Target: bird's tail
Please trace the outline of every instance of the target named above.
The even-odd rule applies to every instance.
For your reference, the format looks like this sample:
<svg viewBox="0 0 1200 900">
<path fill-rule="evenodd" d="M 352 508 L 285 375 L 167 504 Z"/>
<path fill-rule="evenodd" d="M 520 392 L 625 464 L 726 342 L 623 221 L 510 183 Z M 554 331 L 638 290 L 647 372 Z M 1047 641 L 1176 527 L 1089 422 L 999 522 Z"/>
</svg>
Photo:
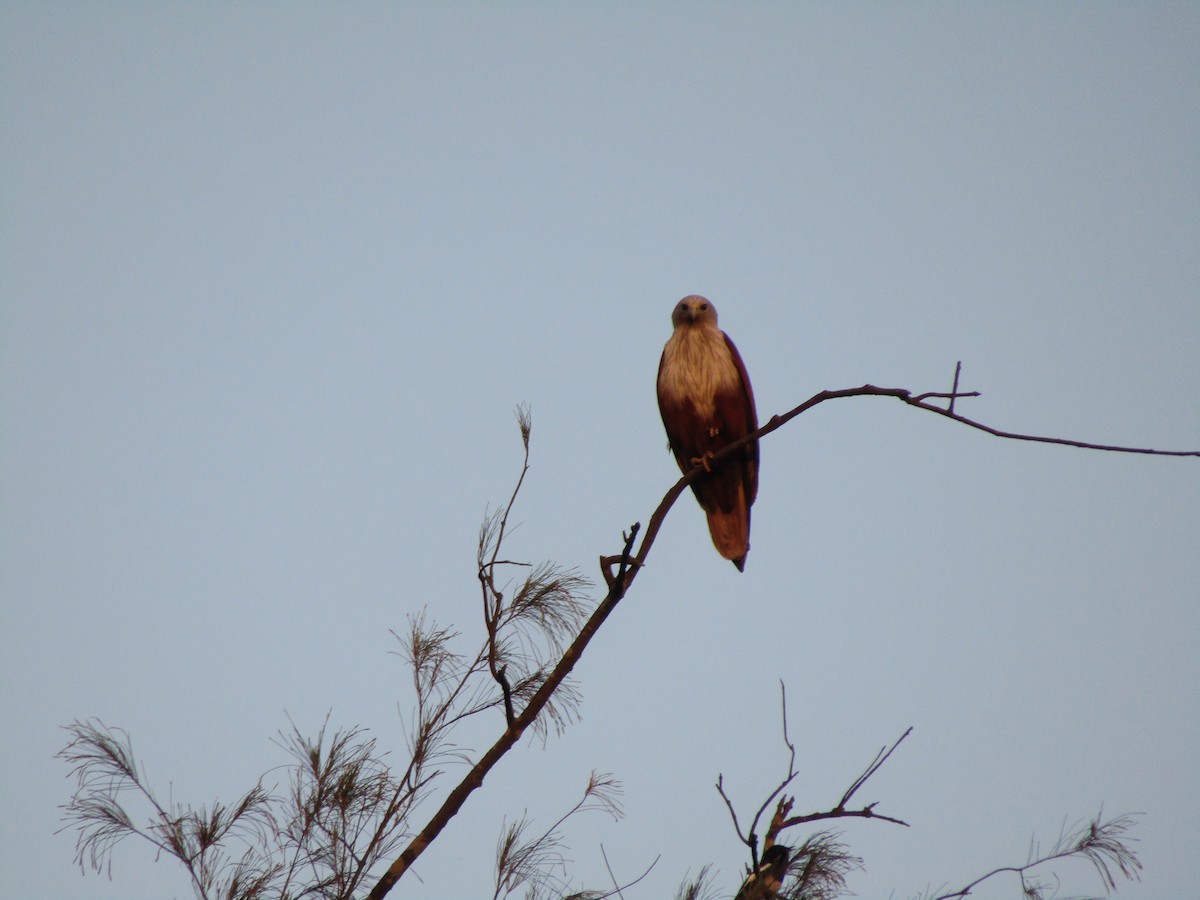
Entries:
<svg viewBox="0 0 1200 900">
<path fill-rule="evenodd" d="M 714 545 L 721 556 L 732 561 L 739 571 L 744 571 L 745 559 L 749 549 L 750 510 L 741 504 L 737 504 L 734 509 L 726 512 L 721 510 L 707 511 L 709 529 Z"/>
</svg>

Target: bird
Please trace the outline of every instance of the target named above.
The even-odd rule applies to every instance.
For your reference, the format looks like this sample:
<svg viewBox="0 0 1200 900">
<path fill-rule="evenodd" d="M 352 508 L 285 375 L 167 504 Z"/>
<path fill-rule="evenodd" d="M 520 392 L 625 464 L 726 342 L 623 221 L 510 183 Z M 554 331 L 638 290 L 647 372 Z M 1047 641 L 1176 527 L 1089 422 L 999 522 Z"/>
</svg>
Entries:
<svg viewBox="0 0 1200 900">
<path fill-rule="evenodd" d="M 757 442 L 750 442 L 727 458 L 712 464 L 711 457 L 729 444 L 758 429 L 757 414 L 750 379 L 736 346 L 718 326 L 717 309 L 704 296 L 688 295 L 675 304 L 672 314 L 673 332 L 665 344 L 658 369 L 657 392 L 660 412 L 670 447 L 682 473 L 702 464 L 705 471 L 690 484 L 696 498 L 705 512 L 714 545 L 721 556 L 732 561 L 740 573 L 744 570 L 750 535 L 750 511 L 757 494 L 759 455 Z"/>
<path fill-rule="evenodd" d="M 759 865 L 747 878 L 736 896 L 735 900 L 771 900 L 778 896 L 790 864 L 791 848 L 775 844 L 765 850 Z"/>
</svg>

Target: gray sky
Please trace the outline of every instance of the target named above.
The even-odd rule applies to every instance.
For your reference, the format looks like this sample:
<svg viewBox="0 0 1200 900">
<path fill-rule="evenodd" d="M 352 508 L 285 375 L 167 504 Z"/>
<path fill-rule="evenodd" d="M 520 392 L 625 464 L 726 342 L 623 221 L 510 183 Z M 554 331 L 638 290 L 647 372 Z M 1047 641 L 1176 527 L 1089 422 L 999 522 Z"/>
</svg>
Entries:
<svg viewBox="0 0 1200 900">
<path fill-rule="evenodd" d="M 481 516 L 508 496 L 521 461 L 513 407 L 531 404 L 534 454 L 510 555 L 577 565 L 589 578 L 632 521 L 645 521 L 676 475 L 655 408 L 653 378 L 675 300 L 695 291 L 711 297 L 748 365 L 764 420 L 821 390 L 865 384 L 945 391 L 961 358 L 968 413 L 999 428 L 1157 448 L 1200 448 L 1200 10 L 1193 3 L 1125 4 L 45 4 L 0 5 L 2 241 L 0 588 L 3 600 L 3 743 L 0 890 L 5 896 L 136 900 L 191 896 L 181 868 L 132 843 L 119 848 L 111 878 L 79 874 L 56 808 L 69 798 L 59 725 L 90 715 L 126 728 L 161 793 L 198 805 L 233 798 L 285 758 L 270 738 L 292 718 L 303 730 L 361 724 L 399 754 L 407 679 L 390 633 L 423 607 L 474 643 L 480 633 L 472 555 Z M 913 724 L 914 734 L 861 796 L 913 827 L 851 821 L 845 838 L 868 865 L 849 884 L 861 897 L 905 897 L 1024 860 L 1030 842 L 1095 813 L 1139 812 L 1144 879 L 1121 896 L 1177 899 L 1194 893 L 1200 723 L 1200 463 L 1001 441 L 881 399 L 825 403 L 767 440 L 746 574 L 718 558 L 690 498 L 674 509 L 642 577 L 578 668 L 584 720 L 560 739 L 521 748 L 500 766 L 394 896 L 484 896 L 501 819 L 527 813 L 547 826 L 571 804 L 593 767 L 625 783 L 625 821 L 585 820 L 567 835 L 578 884 L 605 886 L 600 844 L 623 879 L 661 859 L 634 896 L 668 897 L 685 873 L 711 861 L 731 894 L 744 858 L 713 784 L 721 772 L 743 812 L 757 805 L 785 770 L 776 685 L 785 680 L 800 762 L 797 809 L 828 809 L 879 748 Z M 1087 866 L 1063 866 L 1068 894 L 1100 890 Z M 976 896 L 1017 897 L 1011 880 Z"/>
</svg>

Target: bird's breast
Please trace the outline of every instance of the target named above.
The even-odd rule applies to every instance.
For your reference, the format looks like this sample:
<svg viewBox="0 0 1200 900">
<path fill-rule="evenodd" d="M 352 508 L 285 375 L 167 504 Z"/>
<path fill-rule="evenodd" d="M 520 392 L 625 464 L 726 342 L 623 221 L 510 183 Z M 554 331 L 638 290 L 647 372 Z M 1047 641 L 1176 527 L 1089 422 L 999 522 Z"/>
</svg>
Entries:
<svg viewBox="0 0 1200 900">
<path fill-rule="evenodd" d="M 739 375 L 722 332 L 714 328 L 680 328 L 675 331 L 665 346 L 658 384 L 660 396 L 666 401 L 677 403 L 691 402 L 700 417 L 709 418 L 715 414 L 715 396 L 722 391 L 737 390 L 739 383 Z"/>
</svg>

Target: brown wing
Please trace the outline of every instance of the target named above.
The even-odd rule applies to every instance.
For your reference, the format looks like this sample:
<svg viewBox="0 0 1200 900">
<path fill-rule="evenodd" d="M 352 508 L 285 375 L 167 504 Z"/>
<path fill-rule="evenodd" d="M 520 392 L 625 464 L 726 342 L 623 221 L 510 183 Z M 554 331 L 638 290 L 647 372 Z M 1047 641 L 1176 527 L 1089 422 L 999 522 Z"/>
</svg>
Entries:
<svg viewBox="0 0 1200 900">
<path fill-rule="evenodd" d="M 756 443 L 744 447 L 730 458 L 721 462 L 715 470 L 694 483 L 696 494 L 707 514 L 709 528 L 714 544 L 722 556 L 731 560 L 739 571 L 743 570 L 750 543 L 751 507 L 756 497 L 758 472 L 758 447 Z M 751 386 L 744 365 L 734 344 L 726 335 L 725 340 L 739 375 L 737 387 L 718 393 L 715 398 L 715 416 L 718 433 L 714 440 L 722 448 L 757 429 L 757 415 Z"/>
<path fill-rule="evenodd" d="M 727 417 L 730 421 L 731 441 L 757 430 L 758 426 L 756 407 L 750 380 L 744 364 L 736 347 L 727 335 L 723 336 L 738 372 L 741 390 L 738 395 L 724 400 L 718 396 L 718 415 Z M 743 461 L 743 478 L 747 506 L 752 505 L 757 496 L 759 452 L 757 442 L 752 442 L 741 457 Z"/>
</svg>

